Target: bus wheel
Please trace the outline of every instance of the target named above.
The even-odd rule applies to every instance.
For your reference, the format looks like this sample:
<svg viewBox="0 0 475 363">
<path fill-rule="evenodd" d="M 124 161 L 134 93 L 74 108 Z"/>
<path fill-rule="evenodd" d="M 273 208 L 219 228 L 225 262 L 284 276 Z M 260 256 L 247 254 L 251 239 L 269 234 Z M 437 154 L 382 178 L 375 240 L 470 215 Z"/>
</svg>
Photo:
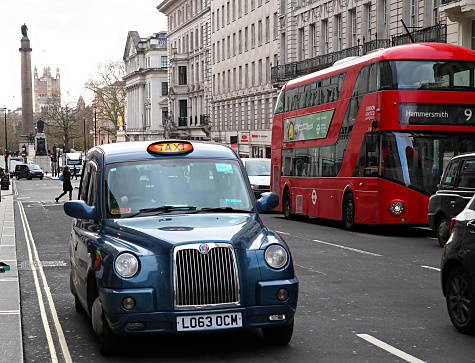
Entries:
<svg viewBox="0 0 475 363">
<path fill-rule="evenodd" d="M 450 230 L 449 222 L 447 220 L 445 216 L 442 216 L 438 219 L 436 231 L 438 241 L 440 246 L 443 248 L 450 236 L 449 230 Z"/>
<path fill-rule="evenodd" d="M 349 193 L 344 197 L 342 218 L 344 226 L 345 229 L 350 231 L 354 230 L 356 225 L 355 220 L 355 202 L 354 197 L 352 193 Z"/>
<path fill-rule="evenodd" d="M 286 219 L 290 219 L 292 218 L 291 209 L 291 199 L 290 192 L 287 188 L 285 192 L 284 192 L 282 209 L 283 211 L 284 216 Z"/>
</svg>

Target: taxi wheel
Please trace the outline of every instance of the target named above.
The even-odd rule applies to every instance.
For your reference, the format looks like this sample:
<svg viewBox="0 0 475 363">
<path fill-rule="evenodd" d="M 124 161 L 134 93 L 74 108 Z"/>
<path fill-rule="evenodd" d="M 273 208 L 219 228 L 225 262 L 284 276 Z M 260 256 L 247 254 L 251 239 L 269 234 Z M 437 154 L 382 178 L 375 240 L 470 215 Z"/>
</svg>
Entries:
<svg viewBox="0 0 475 363">
<path fill-rule="evenodd" d="M 289 343 L 293 335 L 294 321 L 292 321 L 289 325 L 281 326 L 276 327 L 262 328 L 263 335 L 267 343 L 273 345 L 285 345 Z"/>
<path fill-rule="evenodd" d="M 117 353 L 118 349 L 117 338 L 113 333 L 108 323 L 103 310 L 101 301 L 99 296 L 97 296 L 93 304 L 91 312 L 91 318 L 94 331 L 99 335 L 101 344 L 100 347 L 100 351 L 103 356 L 112 356 Z"/>
<path fill-rule="evenodd" d="M 438 241 L 440 246 L 443 247 L 447 242 L 450 236 L 450 226 L 448 221 L 446 217 L 445 216 L 441 216 L 438 221 L 437 224 L 436 232 Z"/>
<path fill-rule="evenodd" d="M 20 179 L 19 175 L 16 175 L 16 179 L 19 180 Z"/>
<path fill-rule="evenodd" d="M 446 289 L 446 303 L 449 316 L 453 324 L 458 331 L 465 334 L 475 334 L 475 286 L 467 273 L 462 267 L 457 267 L 452 270 L 447 280 Z"/>
<path fill-rule="evenodd" d="M 85 311 L 77 296 L 74 296 L 75 301 L 74 302 L 76 312 L 81 313 L 83 313 Z"/>
</svg>

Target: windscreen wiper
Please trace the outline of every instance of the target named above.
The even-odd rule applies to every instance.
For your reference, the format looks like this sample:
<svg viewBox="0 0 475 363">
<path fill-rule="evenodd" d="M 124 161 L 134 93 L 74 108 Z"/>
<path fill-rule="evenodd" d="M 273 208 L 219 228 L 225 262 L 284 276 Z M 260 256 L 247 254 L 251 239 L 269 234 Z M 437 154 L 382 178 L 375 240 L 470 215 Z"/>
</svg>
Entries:
<svg viewBox="0 0 475 363">
<path fill-rule="evenodd" d="M 148 213 L 157 212 L 157 214 L 166 213 L 173 211 L 192 211 L 197 210 L 195 206 L 178 205 L 172 206 L 174 205 L 165 205 L 157 207 L 140 209 L 138 213 L 136 213 L 125 217 L 130 218 L 144 213 Z"/>
<path fill-rule="evenodd" d="M 207 212 L 224 212 L 243 213 L 250 213 L 253 211 L 239 209 L 235 209 L 231 207 L 212 207 L 214 208 L 209 207 L 205 207 L 195 211 L 198 212 L 202 212 L 200 211 Z"/>
</svg>

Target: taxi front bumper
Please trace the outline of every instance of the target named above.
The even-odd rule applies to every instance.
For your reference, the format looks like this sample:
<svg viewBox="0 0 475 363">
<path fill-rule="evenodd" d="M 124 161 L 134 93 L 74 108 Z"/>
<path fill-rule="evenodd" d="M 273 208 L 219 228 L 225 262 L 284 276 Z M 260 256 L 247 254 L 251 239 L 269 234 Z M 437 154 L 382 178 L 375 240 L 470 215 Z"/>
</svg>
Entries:
<svg viewBox="0 0 475 363">
<path fill-rule="evenodd" d="M 225 327 L 225 330 L 236 330 L 284 325 L 290 324 L 294 320 L 298 297 L 298 280 L 296 278 L 287 280 L 263 281 L 257 283 L 256 290 L 256 305 L 227 308 L 221 308 L 178 311 L 156 311 L 154 299 L 156 295 L 153 288 L 133 289 L 109 289 L 101 288 L 99 292 L 106 317 L 113 333 L 119 335 L 161 333 L 183 333 L 177 329 L 177 318 L 187 316 L 209 316 L 215 314 L 231 314 L 240 313 L 242 318 L 242 325 L 238 327 Z M 122 301 L 128 297 L 132 297 L 136 303 L 133 309 L 127 310 L 122 307 Z M 284 301 L 278 301 L 276 291 L 284 287 L 289 293 L 288 299 Z M 269 317 L 286 315 L 283 320 L 271 321 Z M 192 332 L 205 332 L 221 330 L 221 328 L 211 328 Z"/>
</svg>

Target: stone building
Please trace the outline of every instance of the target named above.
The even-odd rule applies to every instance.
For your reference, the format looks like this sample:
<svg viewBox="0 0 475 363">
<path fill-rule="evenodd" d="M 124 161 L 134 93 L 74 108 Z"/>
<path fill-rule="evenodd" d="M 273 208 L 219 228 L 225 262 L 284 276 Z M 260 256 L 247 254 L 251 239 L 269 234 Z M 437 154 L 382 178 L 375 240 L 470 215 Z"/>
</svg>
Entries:
<svg viewBox="0 0 475 363">
<path fill-rule="evenodd" d="M 276 63 L 279 37 L 276 28 L 278 20 L 278 1 L 262 0 L 213 0 L 211 4 L 211 57 L 212 79 L 211 102 L 212 122 L 212 139 L 218 142 L 234 145 L 239 155 L 249 157 L 270 157 L 270 149 L 272 116 L 279 90 L 272 87 L 270 76 L 271 66 Z"/>
<path fill-rule="evenodd" d="M 35 108 L 35 112 L 40 112 L 42 108 L 46 106 L 49 98 L 56 96 L 61 97 L 60 76 L 59 68 L 56 69 L 55 77 L 52 76 L 50 67 L 48 66 L 43 68 L 43 74 L 40 76 L 38 76 L 38 71 L 35 65 L 34 72 L 34 92 Z"/>
<path fill-rule="evenodd" d="M 210 75 L 212 71 L 210 67 L 210 0 L 165 0 L 156 8 L 168 17 L 168 48 L 169 70 L 168 74 L 169 84 L 169 122 L 167 126 L 167 136 L 191 139 L 210 140 L 209 117 L 210 113 L 209 98 L 211 94 L 210 81 Z"/>
<path fill-rule="evenodd" d="M 122 125 L 118 125 L 120 135 L 125 136 L 126 141 L 163 139 L 165 127 L 168 117 L 168 74 L 167 37 L 166 32 L 160 32 L 146 38 L 141 38 L 137 31 L 129 31 L 123 57 L 125 64 L 125 74 L 124 78 L 127 95 L 127 116 Z"/>
</svg>

